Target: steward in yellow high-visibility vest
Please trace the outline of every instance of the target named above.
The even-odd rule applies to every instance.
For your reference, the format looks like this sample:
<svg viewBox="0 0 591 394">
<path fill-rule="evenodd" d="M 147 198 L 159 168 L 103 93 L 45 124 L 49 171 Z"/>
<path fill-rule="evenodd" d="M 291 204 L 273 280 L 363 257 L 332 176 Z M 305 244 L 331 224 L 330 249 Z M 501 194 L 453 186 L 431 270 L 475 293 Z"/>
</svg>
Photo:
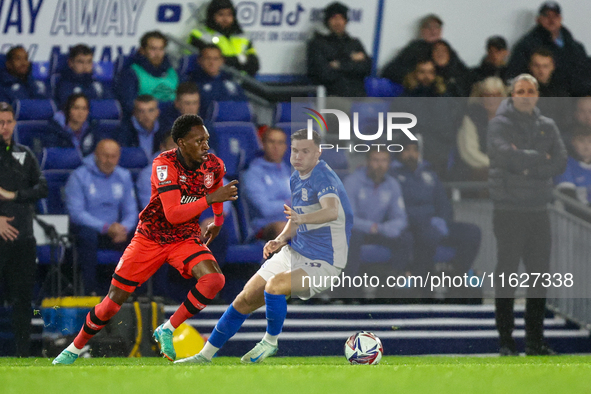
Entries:
<svg viewBox="0 0 591 394">
<path fill-rule="evenodd" d="M 230 0 L 212 0 L 208 6 L 207 11 L 207 18 L 204 26 L 199 26 L 191 31 L 188 42 L 201 50 L 206 44 L 216 44 L 220 49 L 225 59 L 226 65 L 230 66 L 254 76 L 260 68 L 259 64 L 259 60 L 255 49 L 238 24 L 236 18 L 236 10 L 233 4 Z"/>
</svg>

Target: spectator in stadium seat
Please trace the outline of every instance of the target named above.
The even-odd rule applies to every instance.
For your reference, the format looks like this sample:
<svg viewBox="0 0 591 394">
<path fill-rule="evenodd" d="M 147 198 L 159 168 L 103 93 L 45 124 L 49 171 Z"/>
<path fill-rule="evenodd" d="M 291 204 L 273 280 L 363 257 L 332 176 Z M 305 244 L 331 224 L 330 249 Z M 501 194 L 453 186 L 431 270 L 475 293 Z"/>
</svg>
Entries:
<svg viewBox="0 0 591 394">
<path fill-rule="evenodd" d="M 553 1 L 547 1 L 541 5 L 538 14 L 536 26 L 520 39 L 513 49 L 508 66 L 508 77 L 512 78 L 520 74 L 528 72 L 528 67 L 533 53 L 538 49 L 543 47 L 553 52 L 556 69 L 554 77 L 559 83 L 564 83 L 570 95 L 575 96 L 584 95 L 590 88 L 590 79 L 589 62 L 585 49 L 581 43 L 575 40 L 570 31 L 562 25 L 561 6 Z"/>
<path fill-rule="evenodd" d="M 347 275 L 357 275 L 361 261 L 361 248 L 363 244 L 381 245 L 391 250 L 389 274 L 399 274 L 405 272 L 410 261 L 412 250 L 412 238 L 409 233 L 405 231 L 408 223 L 401 189 L 397 180 L 387 174 L 391 160 L 389 152 L 372 150 L 367 155 L 367 166 L 359 169 L 346 179 L 344 185 L 354 213 L 354 219 L 352 231 L 349 243 L 349 256 L 346 271 Z"/>
<path fill-rule="evenodd" d="M 473 69 L 474 82 L 478 82 L 490 77 L 497 77 L 504 81 L 507 79 L 507 60 L 509 56 L 508 46 L 504 37 L 500 36 L 493 36 L 488 39 L 486 46 L 487 54 L 483 59 L 480 65 Z"/>
<path fill-rule="evenodd" d="M 384 68 L 381 73 L 382 77 L 387 78 L 394 82 L 402 85 L 407 74 L 413 71 L 417 63 L 421 60 L 431 58 L 433 49 L 433 44 L 442 39 L 442 32 L 443 22 L 441 18 L 433 13 L 423 18 L 419 24 L 419 38 L 408 43 Z M 458 53 L 452 49 L 452 56 Z M 455 59 L 450 60 L 455 61 Z"/>
<path fill-rule="evenodd" d="M 566 171 L 562 174 L 554 178 L 554 182 L 560 191 L 569 196 L 578 200 L 582 203 L 587 205 L 591 203 L 591 125 L 578 124 L 574 129 L 571 142 L 573 149 L 573 153 L 568 159 Z"/>
<path fill-rule="evenodd" d="M 121 125 L 116 139 L 122 147 L 140 147 L 144 150 L 146 157 L 150 158 L 159 148 L 160 143 L 163 137 L 170 129 L 170 125 L 161 124 L 159 120 L 160 112 L 157 101 L 152 95 L 140 95 L 134 101 L 134 107 L 132 117 Z"/>
<path fill-rule="evenodd" d="M 275 239 L 282 231 L 286 222 L 283 208 L 284 204 L 291 205 L 291 199 L 290 183 L 291 169 L 283 160 L 287 147 L 286 136 L 283 130 L 276 128 L 269 128 L 262 136 L 264 156 L 254 159 L 250 164 L 248 169 L 242 175 L 242 182 L 244 189 L 244 195 L 250 212 L 253 229 L 258 238 L 266 240 Z"/>
<path fill-rule="evenodd" d="M 84 94 L 89 100 L 100 99 L 111 99 L 113 96 L 109 89 L 104 87 L 102 83 L 93 77 L 93 50 L 88 46 L 83 44 L 79 44 L 70 48 L 68 58 L 68 66 L 60 75 L 59 81 L 55 89 L 55 100 L 58 107 L 62 108 L 66 103 L 70 95 L 78 93 Z"/>
<path fill-rule="evenodd" d="M 434 62 L 429 57 L 418 61 L 413 70 L 406 75 L 403 83 L 404 91 L 403 96 L 408 97 L 441 97 L 448 96 L 447 91 L 447 87 L 442 77 L 437 74 L 437 70 Z"/>
<path fill-rule="evenodd" d="M 200 96 L 200 115 L 205 118 L 213 101 L 247 101 L 247 98 L 241 86 L 237 83 L 233 81 L 231 75 L 221 70 L 224 60 L 221 50 L 216 45 L 208 44 L 201 50 L 199 58 L 197 60 L 198 66 L 189 77 L 189 80 L 197 84 L 199 88 Z"/>
<path fill-rule="evenodd" d="M 198 115 L 200 108 L 200 94 L 199 89 L 196 84 L 190 81 L 186 81 L 179 84 L 179 85 L 176 91 L 176 97 L 174 102 L 174 106 L 167 107 L 167 109 L 161 112 L 160 119 L 163 124 L 168 126 L 171 128 L 175 121 L 179 116 L 187 114 Z"/>
<path fill-rule="evenodd" d="M 488 77 L 474 85 L 467 109 L 457 136 L 457 143 L 459 158 L 454 169 L 456 179 L 467 181 L 484 181 L 488 179 L 488 172 L 490 161 L 486 152 L 487 148 L 487 140 L 488 124 L 491 119 L 495 117 L 496 112 L 502 101 L 507 95 L 507 88 L 499 77 Z"/>
<path fill-rule="evenodd" d="M 131 66 L 122 72 L 116 81 L 115 91 L 118 98 L 126 115 L 130 115 L 134 108 L 134 99 L 141 95 L 150 95 L 160 102 L 169 102 L 174 101 L 179 79 L 178 74 L 172 66 L 165 51 L 169 40 L 159 31 L 150 31 L 143 35 L 140 42 L 141 47 L 134 57 Z"/>
<path fill-rule="evenodd" d="M 440 40 L 433 44 L 432 49 L 432 58 L 436 68 L 437 75 L 442 77 L 445 83 L 449 95 L 453 97 L 467 97 L 470 92 L 470 87 L 472 80 L 471 71 L 461 60 L 446 41 Z"/>
<path fill-rule="evenodd" d="M 529 70 L 532 76 L 536 78 L 539 84 L 539 93 L 541 100 L 539 100 L 537 106 L 540 110 L 541 114 L 554 120 L 561 132 L 566 129 L 571 120 L 572 109 L 570 106 L 569 94 L 563 83 L 561 83 L 554 77 L 555 69 L 554 57 L 551 51 L 541 47 L 532 54 L 529 65 Z"/>
<path fill-rule="evenodd" d="M 567 154 L 555 122 L 541 115 L 536 106 L 539 96 L 537 79 L 528 74 L 523 74 L 513 80 L 511 88 L 511 99 L 504 100 L 497 112 L 497 116 L 490 121 L 487 142 L 490 161 L 489 188 L 494 207 L 493 214 L 493 226 L 497 244 L 497 263 L 495 277 L 502 273 L 509 275 L 518 271 L 519 264 L 522 259 L 527 273 L 546 273 L 550 272 L 550 258 L 552 239 L 550 221 L 547 206 L 552 199 L 552 179 L 566 170 Z M 555 353 L 543 343 L 543 335 L 546 289 L 540 285 L 528 287 L 525 317 L 526 355 L 549 355 Z M 514 326 L 514 296 L 515 288 L 495 286 L 496 323 L 500 338 L 500 355 L 518 355 L 512 333 Z"/>
<path fill-rule="evenodd" d="M 341 3 L 335 2 L 328 5 L 324 11 L 324 24 L 328 30 L 328 34 L 317 31 L 307 45 L 307 75 L 316 84 L 325 86 L 329 96 L 351 97 L 365 97 L 364 79 L 371 74 L 372 62 L 359 39 L 351 37 L 346 30 L 348 19 L 348 7 Z"/>
<path fill-rule="evenodd" d="M 0 100 L 8 102 L 12 102 L 23 99 L 47 99 L 47 88 L 43 82 L 34 80 L 31 71 L 31 64 L 29 60 L 27 51 L 21 46 L 14 46 L 7 53 L 5 67 L 0 73 L 0 84 L 1 88 L 0 95 Z"/>
<path fill-rule="evenodd" d="M 81 268 L 85 294 L 101 293 L 97 281 L 97 249 L 111 249 L 123 251 L 135 230 L 138 219 L 138 211 L 133 182 L 129 171 L 118 166 L 120 155 L 120 146 L 115 140 L 106 139 L 99 142 L 96 148 L 94 156 L 89 156 L 84 160 L 84 164 L 72 173 L 65 187 L 66 203 L 71 222 L 75 225 L 76 245 L 78 252 L 78 258 Z"/>
<path fill-rule="evenodd" d="M 89 99 L 82 93 L 75 93 L 68 97 L 64 107 L 64 111 L 57 112 L 54 117 L 50 122 L 43 139 L 43 147 L 77 148 L 81 156 L 86 156 L 94 152 L 96 145 L 100 140 L 110 136 L 102 135 L 99 131 L 95 123 L 89 119 Z"/>
<path fill-rule="evenodd" d="M 420 159 L 418 143 L 407 138 L 403 137 L 399 143 L 405 148 L 398 154 L 397 161 L 392 162 L 390 174 L 396 178 L 401 186 L 408 219 L 408 227 L 413 239 L 413 260 L 408 271 L 422 276 L 432 270 L 437 247 L 441 245 L 453 247 L 457 253 L 451 263 L 453 272 L 460 274 L 466 273 L 472 265 L 477 255 L 481 239 L 481 234 L 478 226 L 468 223 L 454 222 L 452 205 L 438 176 L 425 165 Z"/>
<path fill-rule="evenodd" d="M 237 21 L 236 14 L 236 10 L 231 0 L 212 0 L 207 7 L 207 16 L 204 25 L 198 27 L 191 31 L 189 38 L 189 43 L 199 49 L 200 51 L 210 44 L 216 45 L 220 50 L 224 58 L 227 65 L 254 76 L 259 70 L 259 60 L 256 51 L 251 42 L 243 32 Z"/>
</svg>

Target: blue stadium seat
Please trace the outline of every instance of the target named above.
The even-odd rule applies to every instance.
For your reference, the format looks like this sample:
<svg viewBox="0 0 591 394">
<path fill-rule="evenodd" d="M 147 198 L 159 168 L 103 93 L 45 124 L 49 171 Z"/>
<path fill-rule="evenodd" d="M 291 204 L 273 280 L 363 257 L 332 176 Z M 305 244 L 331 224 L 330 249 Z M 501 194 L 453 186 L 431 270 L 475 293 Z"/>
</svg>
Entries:
<svg viewBox="0 0 591 394">
<path fill-rule="evenodd" d="M 402 94 L 404 89 L 401 85 L 394 83 L 388 79 L 384 78 L 368 77 L 364 81 L 366 93 L 368 97 L 398 97 Z"/>
<path fill-rule="evenodd" d="M 305 123 L 310 117 L 305 113 L 311 112 L 304 107 L 314 108 L 316 104 L 312 101 L 308 102 L 299 102 L 295 103 L 289 102 L 281 102 L 277 103 L 275 111 L 274 122 L 275 124 L 282 123 L 297 122 L 301 123 Z"/>
<path fill-rule="evenodd" d="M 15 141 L 21 144 L 28 146 L 38 157 L 42 152 L 45 139 L 44 136 L 47 131 L 48 121 L 27 121 L 19 122 L 15 130 Z"/>
<path fill-rule="evenodd" d="M 208 110 L 208 119 L 215 123 L 224 122 L 254 122 L 254 112 L 248 101 L 220 101 L 218 102 L 213 102 Z"/>
<path fill-rule="evenodd" d="M 248 263 L 256 263 L 261 262 L 264 243 L 260 241 L 258 241 L 251 243 L 242 243 L 239 238 L 239 226 L 240 213 L 232 207 L 229 214 L 225 218 L 224 226 L 228 229 L 228 246 L 226 250 L 226 255 L 225 259 L 227 263 L 239 264 Z"/>
<path fill-rule="evenodd" d="M 148 165 L 148 159 L 143 149 L 139 147 L 122 147 L 121 150 L 121 155 L 119 163 L 119 166 L 131 170 L 140 170 L 144 168 Z"/>
<path fill-rule="evenodd" d="M 79 153 L 76 148 L 44 148 L 40 164 L 41 170 L 74 170 L 83 164 Z"/>
<path fill-rule="evenodd" d="M 43 147 L 44 135 L 46 133 L 49 120 L 52 118 L 56 110 L 53 100 L 17 100 L 15 107 L 15 117 L 18 121 L 15 133 L 15 140 L 22 144 L 30 147 L 36 155 L 40 155 Z"/>
<path fill-rule="evenodd" d="M 111 138 L 117 140 L 117 134 L 118 134 L 121 122 L 118 120 L 99 120 L 97 124 L 97 133 L 104 138 Z"/>
<path fill-rule="evenodd" d="M 111 120 L 120 121 L 122 116 L 122 110 L 120 105 L 118 101 L 113 99 L 107 99 L 103 100 L 90 100 L 90 118 L 97 120 Z"/>
<path fill-rule="evenodd" d="M 48 186 L 48 197 L 42 200 L 43 213 L 48 214 L 68 214 L 65 203 L 65 186 L 70 175 L 74 171 L 70 170 L 45 170 L 43 173 L 46 179 Z"/>
<path fill-rule="evenodd" d="M 100 62 L 94 62 L 93 71 L 93 77 L 97 80 L 107 85 L 111 84 L 114 78 L 115 68 L 115 63 L 106 61 L 102 61 Z"/>
<path fill-rule="evenodd" d="M 48 60 L 43 62 L 32 62 L 31 66 L 32 70 L 32 75 L 35 80 L 43 81 L 46 85 L 48 83 L 50 75 L 49 70 L 49 64 Z"/>
<path fill-rule="evenodd" d="M 196 69 L 198 54 L 192 54 L 190 55 L 186 55 L 181 58 L 177 71 L 178 75 L 181 80 L 185 77 L 192 73 Z"/>
<path fill-rule="evenodd" d="M 50 75 L 59 74 L 65 70 L 68 66 L 68 54 L 61 53 L 56 51 L 51 54 L 49 64 L 49 69 Z"/>
<path fill-rule="evenodd" d="M 254 125 L 243 122 L 226 122 L 214 124 L 214 128 L 212 145 L 226 166 L 228 177 L 234 179 L 238 176 L 238 174 L 258 153 L 261 149 Z"/>
<path fill-rule="evenodd" d="M 48 121 L 53 118 L 56 111 L 56 107 L 53 100 L 43 99 L 38 100 L 32 99 L 26 99 L 24 100 L 17 100 L 16 103 L 15 114 L 16 120 L 20 122 L 25 121 L 37 121 L 39 120 Z"/>
</svg>

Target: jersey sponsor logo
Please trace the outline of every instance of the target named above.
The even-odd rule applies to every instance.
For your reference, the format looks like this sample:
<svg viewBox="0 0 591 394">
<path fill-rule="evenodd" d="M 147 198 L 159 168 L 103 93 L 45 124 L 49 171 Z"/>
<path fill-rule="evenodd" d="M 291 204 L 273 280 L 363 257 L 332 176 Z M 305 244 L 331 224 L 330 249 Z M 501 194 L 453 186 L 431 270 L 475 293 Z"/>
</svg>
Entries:
<svg viewBox="0 0 591 394">
<path fill-rule="evenodd" d="M 197 201 L 200 197 L 196 196 L 192 196 L 182 195 L 181 200 L 181 205 L 187 204 L 190 203 Z"/>
<path fill-rule="evenodd" d="M 210 172 L 206 172 L 204 175 L 204 186 L 209 189 L 210 188 L 214 185 L 214 174 Z"/>
<path fill-rule="evenodd" d="M 163 181 L 167 179 L 168 175 L 168 166 L 166 165 L 162 166 L 157 166 L 156 171 L 157 169 L 157 176 L 159 181 Z"/>
<path fill-rule="evenodd" d="M 173 182 L 169 180 L 168 181 L 160 182 L 159 181 L 159 186 L 168 185 L 166 184 L 170 184 Z"/>
</svg>

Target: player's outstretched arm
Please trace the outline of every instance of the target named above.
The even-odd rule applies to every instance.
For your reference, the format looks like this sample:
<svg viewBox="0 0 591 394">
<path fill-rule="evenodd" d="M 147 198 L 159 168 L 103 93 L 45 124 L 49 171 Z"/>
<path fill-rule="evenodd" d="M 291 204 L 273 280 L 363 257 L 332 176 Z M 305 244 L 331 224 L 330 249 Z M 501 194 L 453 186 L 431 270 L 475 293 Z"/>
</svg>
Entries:
<svg viewBox="0 0 591 394">
<path fill-rule="evenodd" d="M 284 211 L 288 218 L 297 226 L 304 224 L 321 224 L 330 222 L 336 220 L 338 217 L 339 203 L 340 205 L 339 199 L 335 197 L 325 197 L 320 200 L 321 209 L 317 211 L 306 214 L 299 214 L 286 205 L 284 205 L 285 211 Z"/>
<path fill-rule="evenodd" d="M 211 193 L 206 196 L 207 202 L 209 206 L 215 203 L 222 203 L 226 201 L 233 201 L 237 200 L 238 196 L 238 191 L 235 185 L 238 184 L 238 180 L 233 180 L 226 185 L 220 187 Z"/>
<path fill-rule="evenodd" d="M 291 220 L 288 220 L 284 228 L 280 234 L 273 240 L 267 242 L 264 247 L 263 252 L 263 257 L 266 259 L 273 253 L 279 250 L 286 245 L 288 241 L 292 238 L 292 233 L 294 229 Z M 284 207 L 288 207 L 285 204 Z"/>
</svg>

